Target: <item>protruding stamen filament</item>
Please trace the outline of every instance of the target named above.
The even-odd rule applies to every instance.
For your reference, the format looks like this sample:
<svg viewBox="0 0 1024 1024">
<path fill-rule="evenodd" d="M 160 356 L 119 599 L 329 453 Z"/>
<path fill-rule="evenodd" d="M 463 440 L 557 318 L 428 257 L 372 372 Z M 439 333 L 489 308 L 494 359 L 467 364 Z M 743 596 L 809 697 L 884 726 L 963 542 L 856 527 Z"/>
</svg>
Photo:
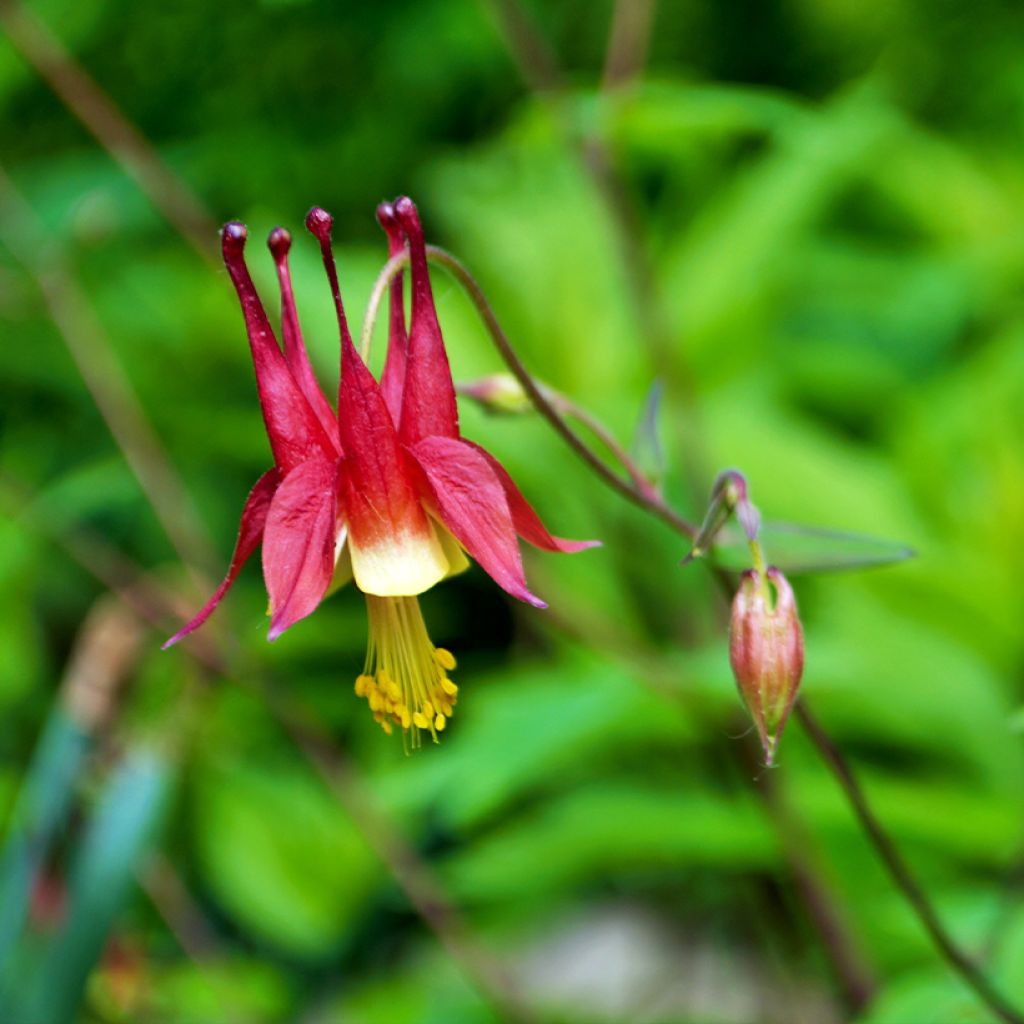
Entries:
<svg viewBox="0 0 1024 1024">
<path fill-rule="evenodd" d="M 422 743 L 422 732 L 429 732 L 435 741 L 452 715 L 457 698 L 458 688 L 446 674 L 457 666 L 451 651 L 434 647 L 429 638 L 416 597 L 380 597 L 367 594 L 369 626 L 369 642 L 364 673 L 355 680 L 355 693 L 366 699 L 376 720 L 389 735 L 395 725 L 402 729 L 406 744 L 414 748 Z"/>
</svg>

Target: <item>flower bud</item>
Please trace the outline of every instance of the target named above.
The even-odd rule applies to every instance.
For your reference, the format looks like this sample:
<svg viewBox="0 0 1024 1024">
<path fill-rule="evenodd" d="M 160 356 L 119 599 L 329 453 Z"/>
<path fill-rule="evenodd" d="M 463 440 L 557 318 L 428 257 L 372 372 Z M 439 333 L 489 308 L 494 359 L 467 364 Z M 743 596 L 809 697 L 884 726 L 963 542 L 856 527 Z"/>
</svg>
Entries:
<svg viewBox="0 0 1024 1024">
<path fill-rule="evenodd" d="M 476 380 L 458 385 L 458 393 L 475 401 L 488 413 L 506 415 L 518 415 L 533 411 L 532 403 L 517 380 L 509 373 L 497 373 Z"/>
<path fill-rule="evenodd" d="M 741 696 L 755 722 L 769 766 L 773 761 L 777 743 L 796 697 L 802 676 L 804 661 L 803 633 L 792 588 L 781 571 L 771 566 L 766 572 L 766 581 L 755 569 L 745 573 L 733 602 L 730 637 L 730 660 Z"/>
</svg>

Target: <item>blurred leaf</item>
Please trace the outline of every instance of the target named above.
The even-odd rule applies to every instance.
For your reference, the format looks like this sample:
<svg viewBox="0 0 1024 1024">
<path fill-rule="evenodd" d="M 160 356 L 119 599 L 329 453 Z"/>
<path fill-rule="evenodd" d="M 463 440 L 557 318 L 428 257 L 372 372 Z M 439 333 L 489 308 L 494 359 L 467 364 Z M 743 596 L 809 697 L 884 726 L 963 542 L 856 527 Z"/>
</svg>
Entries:
<svg viewBox="0 0 1024 1024">
<path fill-rule="evenodd" d="M 139 866 L 162 821 L 171 782 L 171 766 L 153 750 L 138 749 L 127 755 L 106 787 L 93 814 L 69 874 L 69 904 L 64 924 L 52 941 L 28 989 L 23 1009 L 12 1014 L 12 1019 L 36 1020 L 56 1024 L 74 1020 L 87 978 L 101 956 L 120 912 L 132 891 Z"/>
<path fill-rule="evenodd" d="M 439 749 L 426 751 L 411 765 L 406 759 L 385 779 L 388 802 L 400 808 L 436 802 L 437 813 L 454 828 L 466 829 L 514 801 L 572 777 L 589 763 L 600 764 L 609 743 L 624 751 L 633 743 L 648 744 L 659 735 L 668 742 L 679 741 L 693 729 L 685 713 L 668 705 L 664 699 L 613 666 L 583 655 L 576 659 L 543 667 L 530 665 L 491 679 L 476 693 L 463 686 L 457 716 Z M 508 751 L 507 756 L 493 757 L 494 751 Z M 486 773 L 476 767 L 487 762 Z"/>
<path fill-rule="evenodd" d="M 380 867 L 356 828 L 319 782 L 292 768 L 210 762 L 196 780 L 192 825 L 193 837 L 203 876 L 213 895 L 234 918 L 260 942 L 294 955 L 316 959 L 344 941 L 380 883 Z"/>
<path fill-rule="evenodd" d="M 545 897 L 569 893 L 577 886 L 638 871 L 661 871 L 670 876 L 685 864 L 687 870 L 711 869 L 729 872 L 771 867 L 778 855 L 773 834 L 751 802 L 720 799 L 675 787 L 669 790 L 606 780 L 602 785 L 564 794 L 535 812 L 511 818 L 474 846 L 448 859 L 444 874 L 455 892 L 474 902 Z"/>
<path fill-rule="evenodd" d="M 635 431 L 630 452 L 646 478 L 657 484 L 663 479 L 666 471 L 665 453 L 659 436 L 660 430 L 659 423 L 664 386 L 661 381 L 656 380 L 649 390 Z"/>
<path fill-rule="evenodd" d="M 11 997 L 10 985 L 17 980 L 9 974 L 13 964 L 12 950 L 24 927 L 32 894 L 41 868 L 68 814 L 90 740 L 65 712 L 61 705 L 57 705 L 47 722 L 25 777 L 8 825 L 0 866 L 0 964 L 4 965 L 0 979 L 4 1003 Z"/>
<path fill-rule="evenodd" d="M 912 549 L 899 543 L 848 532 L 788 523 L 763 522 L 759 532 L 767 562 L 791 574 L 806 574 L 845 569 L 860 569 L 894 564 L 915 556 Z M 749 546 L 745 538 L 726 528 L 721 532 L 713 550 L 713 560 L 727 569 L 742 571 L 750 566 Z"/>
</svg>

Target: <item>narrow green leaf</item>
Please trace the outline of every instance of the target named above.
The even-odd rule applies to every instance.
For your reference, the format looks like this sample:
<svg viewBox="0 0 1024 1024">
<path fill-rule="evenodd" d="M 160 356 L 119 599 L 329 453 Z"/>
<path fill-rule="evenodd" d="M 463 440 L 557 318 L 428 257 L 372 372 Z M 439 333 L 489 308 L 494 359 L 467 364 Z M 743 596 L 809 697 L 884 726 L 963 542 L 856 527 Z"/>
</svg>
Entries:
<svg viewBox="0 0 1024 1024">
<path fill-rule="evenodd" d="M 914 550 L 905 544 L 855 533 L 781 522 L 767 522 L 762 525 L 759 536 L 764 547 L 767 561 L 790 574 L 805 574 L 876 567 L 898 563 L 915 556 Z M 738 570 L 749 568 L 750 559 L 747 541 L 739 532 L 726 529 L 721 532 L 713 550 L 714 561 L 724 568 Z"/>
<path fill-rule="evenodd" d="M 114 924 L 133 887 L 137 869 L 160 822 L 166 802 L 170 780 L 169 766 L 154 750 L 136 750 L 123 761 L 104 792 L 81 843 L 70 874 L 70 898 L 66 922 L 45 953 L 40 971 L 31 979 L 21 1014 L 13 1019 L 61 1024 L 73 1022 L 88 976 L 100 958 Z"/>
<path fill-rule="evenodd" d="M 5 965 L 0 978 L 0 1010 L 6 1002 L 4 995 L 10 982 L 11 951 L 23 929 L 37 872 L 68 812 L 80 768 L 89 745 L 89 738 L 58 705 L 48 720 L 34 755 L 10 821 L 0 863 L 0 964 Z"/>
</svg>

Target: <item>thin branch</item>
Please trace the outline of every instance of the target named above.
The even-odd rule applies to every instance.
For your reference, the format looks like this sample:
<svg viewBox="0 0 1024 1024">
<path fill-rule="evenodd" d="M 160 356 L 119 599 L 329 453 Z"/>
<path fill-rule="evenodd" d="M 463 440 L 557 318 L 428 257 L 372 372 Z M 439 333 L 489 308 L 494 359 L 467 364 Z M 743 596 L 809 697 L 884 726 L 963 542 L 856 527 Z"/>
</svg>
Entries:
<svg viewBox="0 0 1024 1024">
<path fill-rule="evenodd" d="M 947 963 L 1006 1024 L 1024 1024 L 1024 1017 L 1004 1000 L 969 957 L 959 948 L 944 927 L 929 899 L 898 852 L 893 841 L 871 809 L 848 763 L 822 726 L 810 714 L 804 701 L 800 699 L 796 705 L 797 715 L 808 735 L 839 781 L 860 823 L 897 887 L 903 894 Z M 472 299 L 486 326 L 492 342 L 534 405 L 585 464 L 621 496 L 665 522 L 687 539 L 694 539 L 695 528 L 676 514 L 660 496 L 652 497 L 617 475 L 593 452 L 544 396 L 540 387 L 530 376 L 503 331 L 479 286 L 462 264 L 442 249 L 428 250 L 434 260 L 452 271 Z"/>
<path fill-rule="evenodd" d="M 427 245 L 427 255 L 431 261 L 444 267 L 459 281 L 476 308 L 495 347 L 533 405 L 572 450 L 611 488 L 628 500 L 660 518 L 676 531 L 692 539 L 696 534 L 697 528 L 673 510 L 655 490 L 643 491 L 611 469 L 605 461 L 593 451 L 567 421 L 544 392 L 543 386 L 536 382 L 520 359 L 504 332 L 481 288 L 467 268 L 454 256 L 442 248 Z M 399 253 L 388 261 L 375 283 L 364 319 L 360 342 L 361 350 L 367 355 L 381 298 L 390 281 L 408 262 L 408 253 Z M 634 467 L 629 470 L 630 476 L 641 471 Z"/>
<path fill-rule="evenodd" d="M 527 388 L 526 379 L 535 384 L 538 394 L 560 414 L 575 419 L 588 429 L 623 467 L 635 487 L 641 490 L 651 498 L 657 501 L 659 492 L 645 477 L 612 433 L 598 418 L 563 394 L 536 381 L 524 370 L 526 377 L 515 374 L 522 387 Z M 390 258 L 378 274 L 369 298 L 360 334 L 359 350 L 362 360 L 368 363 L 372 349 L 373 336 L 383 296 L 391 283 L 409 265 L 409 253 L 404 251 Z M 472 287 L 475 291 L 474 303 L 483 318 L 497 325 L 497 321 L 492 312 L 483 312 L 490 307 L 481 290 L 466 268 L 453 255 L 438 247 L 427 245 L 427 254 L 429 259 L 443 266 L 460 280 L 473 297 Z M 509 344 L 508 352 L 513 352 Z"/>
<path fill-rule="evenodd" d="M 261 695 L 279 724 L 318 772 L 327 786 L 349 814 L 369 845 L 391 874 L 420 918 L 440 941 L 454 961 L 460 965 L 482 997 L 500 1010 L 500 1020 L 523 1024 L 534 1019 L 500 962 L 475 940 L 464 918 L 449 898 L 431 870 L 376 803 L 370 790 L 352 764 L 315 725 L 278 699 L 268 688 L 262 687 Z"/>
<path fill-rule="evenodd" d="M 810 712 L 805 700 L 799 699 L 795 707 L 796 715 L 810 738 L 838 780 L 863 829 L 894 880 L 942 956 L 993 1012 L 1007 1024 L 1024 1024 L 1024 1015 L 1006 1001 L 972 959 L 956 944 L 943 925 L 933 905 L 906 862 L 870 807 L 864 792 L 843 755 L 816 717 Z"/>
<path fill-rule="evenodd" d="M 641 74 L 646 63 L 654 19 L 656 0 L 615 0 L 602 78 L 603 87 L 607 90 L 620 89 L 627 86 Z"/>
<path fill-rule="evenodd" d="M 515 60 L 526 83 L 550 111 L 568 146 L 576 155 L 608 215 L 614 233 L 620 265 L 626 281 L 638 330 L 647 345 L 657 376 L 666 382 L 678 412 L 678 447 L 690 454 L 683 468 L 686 485 L 692 497 L 697 500 L 706 466 L 696 446 L 700 433 L 696 409 L 695 386 L 690 374 L 685 372 L 675 346 L 672 328 L 659 288 L 655 265 L 647 248 L 638 210 L 610 149 L 600 133 L 582 133 L 573 119 L 561 69 L 555 53 L 520 0 L 483 0 L 494 13 L 508 49 Z"/>
<path fill-rule="evenodd" d="M 831 966 L 844 1001 L 850 1010 L 860 1012 L 869 1004 L 877 988 L 876 981 L 849 928 L 841 904 L 833 897 L 828 881 L 815 860 L 813 837 L 807 836 L 771 775 L 763 772 L 763 767 L 753 754 L 753 745 L 729 743 L 727 748 L 717 743 L 714 751 L 723 759 L 728 753 L 739 771 L 732 773 L 752 784 L 753 792 L 765 810 L 767 822 L 778 837 L 783 856 Z M 627 666 L 644 687 L 683 714 L 686 724 L 696 723 L 696 727 L 713 736 L 720 733 L 720 723 L 712 718 L 702 702 L 695 700 L 693 691 L 679 687 L 677 668 L 663 665 L 663 654 L 623 629 L 620 623 L 577 607 L 566 607 L 564 600 L 546 614 L 545 619 L 574 641 L 600 645 L 602 655 Z"/>
<path fill-rule="evenodd" d="M 499 963 L 478 940 L 429 867 L 380 808 L 356 770 L 311 722 L 286 704 L 251 665 L 238 672 L 231 671 L 231 658 L 222 645 L 210 643 L 210 637 L 194 637 L 177 648 L 216 675 L 256 694 L 264 702 L 270 714 L 328 786 L 342 810 L 349 815 L 417 913 L 484 1000 L 499 1014 L 499 1019 L 528 1024 L 533 1018 Z M 104 539 L 89 534 L 53 527 L 43 515 L 26 516 L 31 501 L 24 488 L 0 474 L 0 511 L 9 517 L 23 519 L 34 530 L 64 549 L 73 560 L 117 595 L 155 630 L 167 632 L 168 623 L 179 620 L 182 614 L 180 598 L 154 582 L 143 569 Z"/>
<path fill-rule="evenodd" d="M 216 227 L 191 189 L 167 167 L 153 146 L 135 127 L 42 21 L 18 0 L 0 0 L 0 23 L 14 47 L 48 84 L 66 106 L 94 136 L 100 144 L 134 180 L 158 210 L 199 255 L 209 262 L 214 259 L 213 241 L 216 237 Z"/>
<path fill-rule="evenodd" d="M 160 523 L 182 561 L 194 570 L 215 563 L 212 545 L 196 509 L 115 354 L 111 342 L 86 295 L 59 250 L 0 165 L 0 241 L 36 283 L 48 311 L 88 391 Z"/>
</svg>

